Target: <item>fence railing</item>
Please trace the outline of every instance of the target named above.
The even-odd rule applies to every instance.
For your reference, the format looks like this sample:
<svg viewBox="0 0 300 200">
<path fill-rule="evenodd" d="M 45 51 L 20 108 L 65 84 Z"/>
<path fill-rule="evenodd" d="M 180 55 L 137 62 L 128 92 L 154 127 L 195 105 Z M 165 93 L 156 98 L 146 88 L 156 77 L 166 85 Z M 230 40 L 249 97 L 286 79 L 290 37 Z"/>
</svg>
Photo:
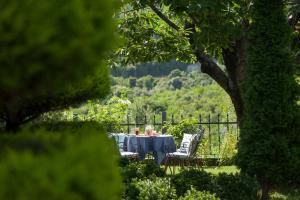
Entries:
<svg viewBox="0 0 300 200">
<path fill-rule="evenodd" d="M 222 145 L 224 141 L 226 134 L 234 135 L 235 139 L 238 140 L 239 138 L 239 129 L 238 124 L 236 118 L 229 117 L 229 114 L 221 114 L 213 115 L 209 114 L 205 116 L 201 115 L 197 116 L 197 120 L 194 124 L 199 126 L 199 128 L 204 128 L 204 134 L 207 140 L 208 144 L 207 150 L 206 154 L 211 155 L 216 155 L 220 154 Z M 142 128 L 147 125 L 151 125 L 157 130 L 161 130 L 162 134 L 166 134 L 166 130 L 163 126 L 167 124 L 171 125 L 175 125 L 179 124 L 181 120 L 190 118 L 181 116 L 179 118 L 175 118 L 173 114 L 169 117 L 167 117 L 167 112 L 163 112 L 159 115 L 155 114 L 146 116 L 146 115 L 138 117 L 130 117 L 128 114 L 126 117 L 126 121 L 120 124 L 122 127 L 126 127 L 126 130 L 128 134 L 132 132 L 132 128 L 138 127 Z"/>
</svg>

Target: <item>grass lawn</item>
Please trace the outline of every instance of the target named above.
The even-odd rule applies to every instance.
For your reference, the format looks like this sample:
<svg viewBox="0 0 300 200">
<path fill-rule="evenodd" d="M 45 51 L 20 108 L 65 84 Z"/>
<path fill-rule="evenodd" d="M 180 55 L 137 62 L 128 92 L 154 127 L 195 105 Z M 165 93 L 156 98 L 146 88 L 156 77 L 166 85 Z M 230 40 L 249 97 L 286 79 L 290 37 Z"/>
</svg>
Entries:
<svg viewBox="0 0 300 200">
<path fill-rule="evenodd" d="M 283 193 L 276 192 L 273 192 L 271 195 L 271 200 L 300 200 L 300 190 L 296 190 L 298 189 L 294 190 L 285 191 L 283 195 Z"/>
<path fill-rule="evenodd" d="M 213 174 L 216 175 L 220 173 L 228 173 L 226 174 L 234 173 L 234 174 L 239 172 L 239 168 L 238 170 L 236 166 L 218 166 L 214 167 L 204 167 L 201 169 L 205 170 L 205 171 Z M 180 167 L 175 167 L 175 174 L 179 173 L 181 169 Z M 171 173 L 169 169 L 168 169 L 166 173 L 169 175 L 171 175 Z"/>
<path fill-rule="evenodd" d="M 213 174 L 216 175 L 220 173 L 225 173 L 229 174 L 232 173 L 234 174 L 239 172 L 239 169 L 235 166 L 220 166 L 216 167 L 205 167 L 203 168 L 205 171 Z"/>
</svg>

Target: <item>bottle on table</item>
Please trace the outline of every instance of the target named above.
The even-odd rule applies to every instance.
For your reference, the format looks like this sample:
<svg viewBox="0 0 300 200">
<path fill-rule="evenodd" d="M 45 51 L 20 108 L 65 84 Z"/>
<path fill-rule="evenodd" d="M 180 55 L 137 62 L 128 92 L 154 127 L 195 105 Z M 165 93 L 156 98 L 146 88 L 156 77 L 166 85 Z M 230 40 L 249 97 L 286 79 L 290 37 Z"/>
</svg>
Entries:
<svg viewBox="0 0 300 200">
<path fill-rule="evenodd" d="M 139 129 L 140 128 L 135 128 L 135 135 L 139 135 L 139 131 L 140 133 Z"/>
</svg>

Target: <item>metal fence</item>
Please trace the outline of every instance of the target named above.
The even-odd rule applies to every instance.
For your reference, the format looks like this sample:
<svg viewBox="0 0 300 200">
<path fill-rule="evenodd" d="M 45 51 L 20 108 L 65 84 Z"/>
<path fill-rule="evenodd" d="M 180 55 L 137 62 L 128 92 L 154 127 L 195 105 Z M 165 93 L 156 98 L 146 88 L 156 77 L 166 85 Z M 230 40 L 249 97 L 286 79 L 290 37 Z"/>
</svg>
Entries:
<svg viewBox="0 0 300 200">
<path fill-rule="evenodd" d="M 205 116 L 200 115 L 196 117 L 188 117 L 180 116 L 175 118 L 173 113 L 169 118 L 166 112 L 162 112 L 161 114 L 154 114 L 146 116 L 146 115 L 138 117 L 137 116 L 133 117 L 128 115 L 126 117 L 126 121 L 120 124 L 122 127 L 126 128 L 126 132 L 129 133 L 133 132 L 133 128 L 140 127 L 138 128 L 143 128 L 147 125 L 151 125 L 157 130 L 161 130 L 162 134 L 166 134 L 166 130 L 163 126 L 167 124 L 171 125 L 175 125 L 179 124 L 181 120 L 192 118 L 194 119 L 197 118 L 197 122 L 193 124 L 205 129 L 204 134 L 207 140 L 208 146 L 207 155 L 216 155 L 220 154 L 222 144 L 223 144 L 226 133 L 227 134 L 235 135 L 234 136 L 237 141 L 239 138 L 239 129 L 237 121 L 235 117 L 230 117 L 229 114 L 217 114 L 213 115 L 209 114 Z"/>
</svg>

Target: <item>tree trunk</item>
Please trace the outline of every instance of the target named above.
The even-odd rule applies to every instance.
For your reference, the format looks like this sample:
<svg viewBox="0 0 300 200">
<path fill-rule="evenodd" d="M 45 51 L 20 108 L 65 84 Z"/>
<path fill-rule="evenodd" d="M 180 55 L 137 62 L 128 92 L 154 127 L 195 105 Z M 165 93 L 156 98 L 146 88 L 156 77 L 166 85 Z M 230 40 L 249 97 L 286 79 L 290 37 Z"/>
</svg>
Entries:
<svg viewBox="0 0 300 200">
<path fill-rule="evenodd" d="M 229 91 L 226 91 L 229 95 L 234 106 L 236 112 L 237 120 L 238 124 L 240 125 L 242 117 L 243 117 L 243 101 L 241 93 L 241 89 L 242 81 L 243 83 L 245 77 L 246 61 L 246 53 L 247 49 L 248 41 L 246 37 L 243 37 L 233 43 L 231 47 L 226 49 L 222 49 L 222 53 L 225 66 L 227 71 L 228 77 L 229 86 Z"/>
<path fill-rule="evenodd" d="M 242 99 L 239 88 L 238 90 L 234 90 L 228 93 L 230 97 L 232 102 L 235 109 L 237 120 L 238 125 L 240 125 L 243 114 L 243 103 Z"/>
<path fill-rule="evenodd" d="M 240 83 L 241 83 L 243 79 L 239 79 L 239 81 L 237 81 L 237 71 L 241 71 L 241 69 L 236 69 L 236 68 L 240 68 L 245 67 L 240 65 L 235 65 L 235 70 L 230 76 L 226 76 L 225 72 L 222 71 L 215 63 L 211 62 L 204 62 L 203 59 L 198 59 L 199 62 L 201 62 L 201 70 L 202 72 L 207 74 L 217 82 L 220 87 L 222 87 L 229 96 L 230 97 L 235 109 L 238 123 L 240 125 L 241 120 L 243 115 L 243 101 L 241 95 Z"/>
<path fill-rule="evenodd" d="M 264 200 L 269 200 L 269 198 L 270 184 L 264 179 L 260 181 L 261 183 L 260 182 L 261 186 L 261 190 L 262 192 L 261 194 L 261 198 L 259 199 Z"/>
<path fill-rule="evenodd" d="M 18 131 L 20 124 L 16 119 L 16 121 L 10 120 L 6 120 L 6 123 L 5 128 L 6 132 L 11 133 L 16 133 Z"/>
<path fill-rule="evenodd" d="M 5 122 L 6 122 L 5 126 L 5 130 L 8 132 L 12 133 L 16 133 L 18 130 L 22 120 L 20 120 L 20 118 L 18 114 L 18 111 L 17 111 L 10 109 L 7 107 L 6 114 L 6 118 Z"/>
</svg>

